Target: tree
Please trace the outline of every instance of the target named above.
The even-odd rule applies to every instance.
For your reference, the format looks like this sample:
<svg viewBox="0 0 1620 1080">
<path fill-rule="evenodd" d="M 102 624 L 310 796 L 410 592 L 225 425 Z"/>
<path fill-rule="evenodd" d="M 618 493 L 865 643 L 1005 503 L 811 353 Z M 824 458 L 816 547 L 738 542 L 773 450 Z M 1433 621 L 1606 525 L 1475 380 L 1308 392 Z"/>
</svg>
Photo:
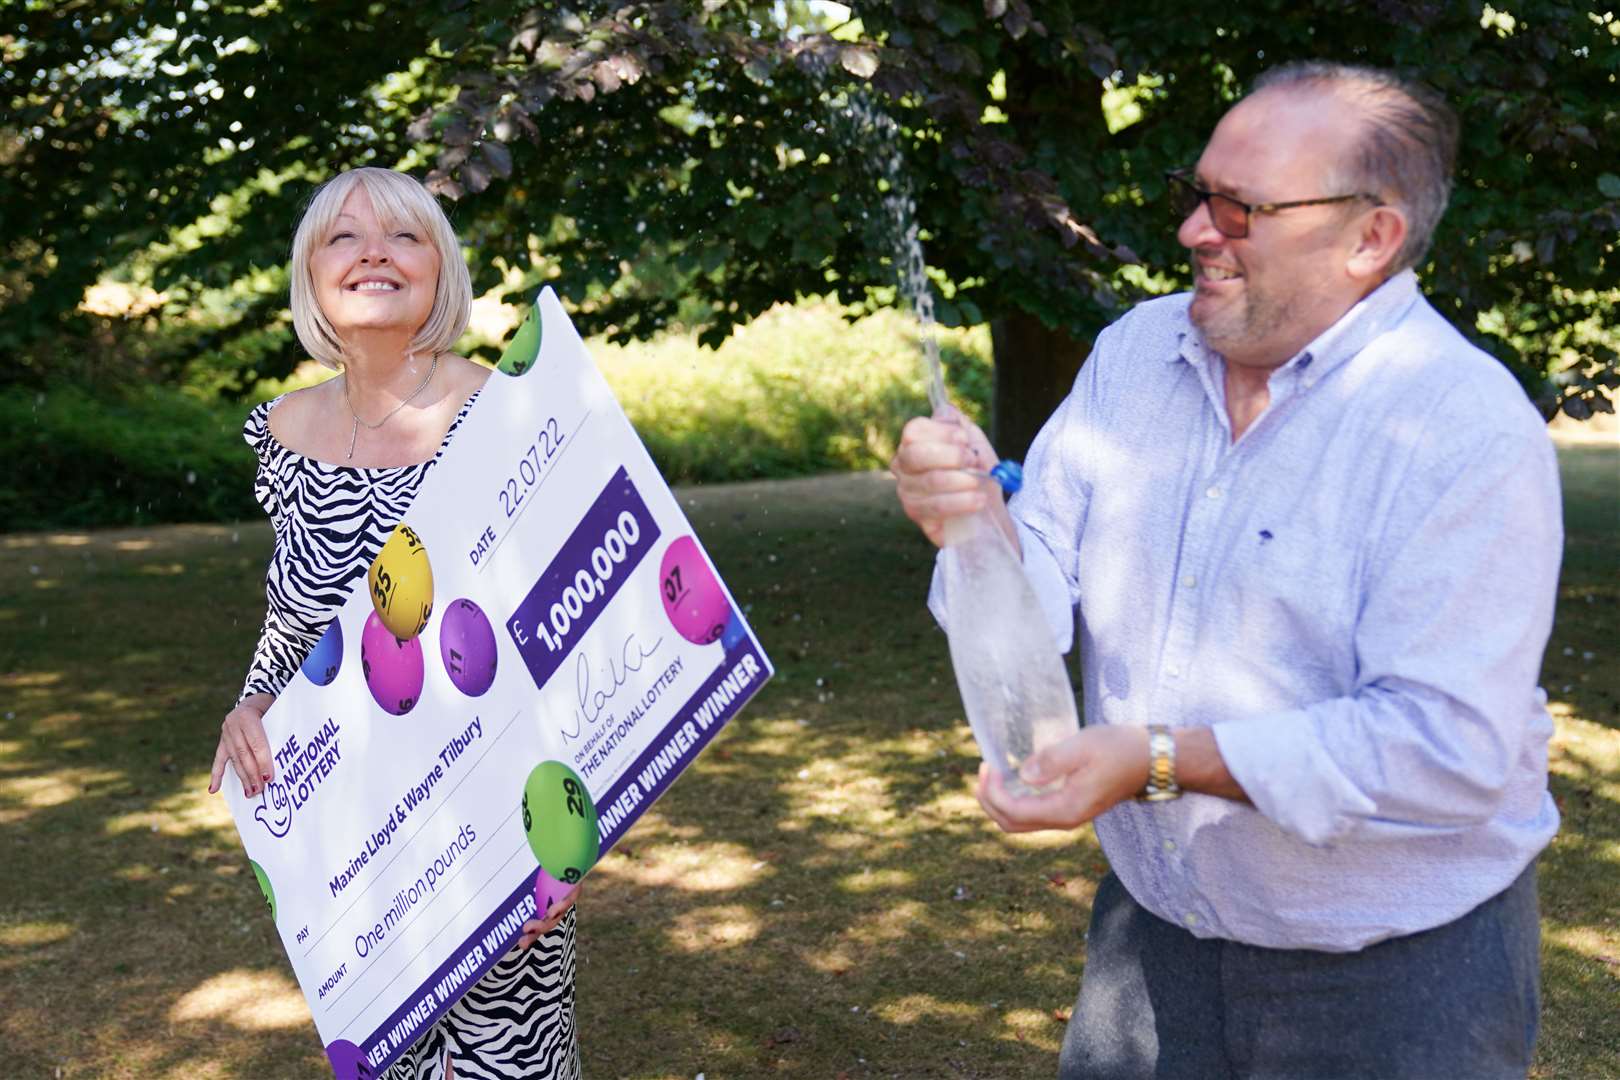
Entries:
<svg viewBox="0 0 1620 1080">
<path fill-rule="evenodd" d="M 1405 68 L 1431 79 L 1460 108 L 1465 135 L 1457 193 L 1422 277 L 1437 306 L 1511 368 L 1546 412 L 1611 411 L 1620 363 L 1602 329 L 1615 304 L 1614 242 L 1620 233 L 1620 114 L 1613 106 L 1620 65 L 1620 19 L 1549 0 L 1530 0 L 1509 14 L 1477 4 L 1416 0 L 1255 2 L 1191 10 L 1159 0 L 1122 5 L 1006 0 L 909 0 L 857 5 L 858 18 L 840 22 L 803 3 L 525 3 L 507 0 L 452 3 L 430 17 L 391 7 L 398 29 L 331 42 L 378 17 L 369 6 L 344 0 L 307 8 L 207 8 L 194 40 L 234 41 L 231 19 L 272 48 L 216 51 L 197 71 L 115 101 L 60 89 L 75 53 L 40 51 L 37 26 L 9 40 L 30 74 L 0 74 L 0 85 L 28 103 L 14 139 L 34 175 L 83 176 L 72 195 L 95 202 L 107 176 L 161 175 L 173 189 L 159 214 L 134 214 L 113 251 L 127 254 L 207 205 L 193 187 L 221 195 L 255 183 L 241 148 L 197 165 L 218 130 L 158 103 L 229 60 L 248 69 L 231 80 L 263 79 L 268 57 L 308 49 L 252 124 L 268 171 L 319 177 L 348 163 L 433 161 L 432 184 L 453 202 L 482 285 L 520 270 L 523 290 L 552 275 L 585 330 L 642 337 L 697 309 L 711 341 L 780 299 L 832 291 L 848 303 L 874 303 L 895 280 L 872 144 L 853 140 L 845 106 L 854 95 L 871 97 L 897 122 L 943 322 L 991 322 L 996 350 L 998 446 L 1016 456 L 1072 378 L 1095 331 L 1135 297 L 1186 281 L 1186 263 L 1161 204 L 1164 169 L 1193 161 L 1218 117 L 1264 67 L 1311 55 Z M 262 223 L 163 264 L 169 282 L 225 281 L 284 246 L 290 209 L 256 193 L 233 221 Z M 9 211 L 20 159 L 15 152 L 0 181 L 8 216 L 0 231 L 2 327 L 13 328 L 17 274 L 38 247 L 61 253 L 110 220 L 61 208 L 43 229 L 18 228 Z M 89 272 L 81 262 L 76 276 L 53 270 L 51 297 L 22 307 L 47 324 Z M 137 164 L 95 150 L 95 124 L 117 130 Z M 238 122 L 241 102 L 227 94 L 218 119 Z M 113 22 L 102 37 L 126 41 L 131 24 Z M 38 130 L 71 149 L 45 152 Z M 75 10 L 126 10 L 86 0 Z M 184 129 L 178 152 L 163 133 Z"/>
<path fill-rule="evenodd" d="M 834 288 L 849 302 L 893 277 L 869 235 L 874 199 L 851 162 L 847 128 L 834 122 L 840 102 L 857 89 L 875 93 L 901 124 L 945 322 L 991 320 L 997 351 L 996 433 L 1002 450 L 1018 453 L 1067 387 L 1095 331 L 1128 300 L 1187 279 L 1169 218 L 1158 215 L 1166 169 L 1193 161 L 1216 120 L 1262 69 L 1287 60 L 1321 55 L 1408 70 L 1432 80 L 1458 107 L 1466 131 L 1456 195 L 1423 277 L 1433 299 L 1455 321 L 1512 368 L 1545 411 L 1610 411 L 1620 376 L 1613 344 L 1600 334 L 1615 303 L 1614 241 L 1620 233 L 1620 179 L 1612 173 L 1620 116 L 1612 106 L 1620 64 L 1620 24 L 1613 15 L 1537 0 L 1509 15 L 1474 3 L 1390 0 L 1363 6 L 1337 0 L 1186 10 L 1183 5 L 1044 3 L 1037 14 L 1023 0 L 906 0 L 859 6 L 860 21 L 817 32 L 771 22 L 762 4 L 598 4 L 596 18 L 525 9 L 510 40 L 461 38 L 447 43 L 462 91 L 419 123 L 419 134 L 443 134 L 434 182 L 452 198 L 476 194 L 515 226 L 524 211 L 505 202 L 501 180 L 514 168 L 529 192 L 537 169 L 579 232 L 553 253 L 566 264 L 631 265 L 655 250 L 671 253 L 689 291 L 710 303 L 714 335 L 792 292 Z M 643 334 L 671 311 L 670 297 L 624 295 L 598 309 L 597 324 Z M 585 151 L 565 164 L 538 160 L 554 146 Z M 682 106 L 686 128 L 661 105 Z"/>
<path fill-rule="evenodd" d="M 63 4 L 8 4 L 0 35 L 0 286 L 0 346 L 12 361 L 1 377 L 37 379 L 64 365 L 77 371 L 76 351 L 109 348 L 112 323 L 79 309 L 86 289 L 105 274 L 129 271 L 133 262 L 153 267 L 153 285 L 171 294 L 166 316 L 183 321 L 201 293 L 284 264 L 292 223 L 313 182 L 351 165 L 409 162 L 405 128 L 433 92 L 432 33 L 413 5 L 203 3 L 162 5 L 123 0 L 73 0 Z M 285 313 L 285 289 L 246 289 L 201 335 L 181 336 L 178 362 L 276 322 Z M 270 338 L 270 367 L 289 368 L 295 355 L 288 334 Z M 116 364 L 105 364 L 95 374 L 117 378 Z"/>
</svg>

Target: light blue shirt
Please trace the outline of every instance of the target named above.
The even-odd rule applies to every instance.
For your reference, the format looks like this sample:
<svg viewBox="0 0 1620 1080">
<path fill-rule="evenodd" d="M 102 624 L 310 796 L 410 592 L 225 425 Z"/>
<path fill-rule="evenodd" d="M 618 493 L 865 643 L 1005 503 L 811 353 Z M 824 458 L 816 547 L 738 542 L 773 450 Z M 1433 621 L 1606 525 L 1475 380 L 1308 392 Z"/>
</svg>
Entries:
<svg viewBox="0 0 1620 1080">
<path fill-rule="evenodd" d="M 1037 438 L 1025 464 L 1026 487 L 1011 503 L 1028 573 L 1062 648 L 1068 649 L 1078 604 L 1086 723 L 1212 725 L 1224 762 L 1255 805 L 1192 793 L 1165 804 L 1125 803 L 1100 816 L 1095 828 L 1114 870 L 1142 906 L 1198 935 L 1273 947 L 1345 951 L 1450 922 L 1508 886 L 1555 833 L 1559 818 L 1547 788 L 1547 741 L 1553 729 L 1537 679 L 1553 615 L 1563 530 L 1555 456 L 1543 422 L 1504 367 L 1466 341 L 1420 296 L 1410 270 L 1387 281 L 1270 378 L 1270 406 L 1234 444 L 1225 405 L 1223 363 L 1189 323 L 1187 294 L 1144 303 L 1101 334 L 1071 393 Z"/>
</svg>

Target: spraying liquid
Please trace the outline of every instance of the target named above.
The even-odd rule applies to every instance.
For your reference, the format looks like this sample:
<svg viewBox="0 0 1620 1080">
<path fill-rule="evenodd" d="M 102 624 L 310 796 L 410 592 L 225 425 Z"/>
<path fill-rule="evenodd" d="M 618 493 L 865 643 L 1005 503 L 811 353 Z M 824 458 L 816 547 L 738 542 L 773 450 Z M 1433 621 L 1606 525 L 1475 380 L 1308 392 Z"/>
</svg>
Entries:
<svg viewBox="0 0 1620 1080">
<path fill-rule="evenodd" d="M 965 711 L 984 760 L 1004 774 L 1009 790 L 1024 795 L 1036 793 L 1018 777 L 1018 767 L 1033 753 L 1072 735 L 1079 729 L 1073 691 L 1059 651 L 1017 553 L 988 510 L 945 523 L 942 568 L 949 649 Z M 934 330 L 933 306 L 911 188 L 906 177 L 897 124 L 863 96 L 853 95 L 847 108 L 877 146 L 873 157 L 887 185 L 883 203 L 900 252 L 899 283 L 918 320 L 929 402 L 936 419 L 962 423 L 959 413 L 950 407 Z M 983 482 L 995 482 L 1010 494 L 1021 486 L 1023 476 L 1017 462 L 1001 461 Z"/>
<path fill-rule="evenodd" d="M 910 304 L 919 322 L 919 336 L 926 364 L 925 376 L 929 403 L 936 416 L 949 404 L 934 327 L 934 309 L 916 215 L 916 204 L 905 168 L 899 128 L 895 121 L 863 94 L 855 93 L 848 99 L 847 112 L 855 119 L 857 139 L 875 152 L 871 158 L 887 188 L 882 200 L 893 239 L 898 246 L 900 259 L 898 269 L 900 290 Z"/>
</svg>

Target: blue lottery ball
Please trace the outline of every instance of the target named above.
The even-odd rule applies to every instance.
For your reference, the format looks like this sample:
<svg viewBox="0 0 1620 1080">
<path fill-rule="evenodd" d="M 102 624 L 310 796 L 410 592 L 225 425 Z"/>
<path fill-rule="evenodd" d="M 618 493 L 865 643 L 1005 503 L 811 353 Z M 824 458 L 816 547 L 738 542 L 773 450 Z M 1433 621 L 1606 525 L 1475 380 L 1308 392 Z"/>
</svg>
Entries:
<svg viewBox="0 0 1620 1080">
<path fill-rule="evenodd" d="M 747 639 L 747 630 L 738 612 L 733 609 L 724 628 L 720 639 L 724 649 L 728 652 Z"/>
<path fill-rule="evenodd" d="M 310 681 L 319 686 L 326 686 L 334 681 L 341 667 L 343 648 L 343 638 L 340 621 L 334 618 L 321 638 L 302 663 L 301 670 Z"/>
</svg>

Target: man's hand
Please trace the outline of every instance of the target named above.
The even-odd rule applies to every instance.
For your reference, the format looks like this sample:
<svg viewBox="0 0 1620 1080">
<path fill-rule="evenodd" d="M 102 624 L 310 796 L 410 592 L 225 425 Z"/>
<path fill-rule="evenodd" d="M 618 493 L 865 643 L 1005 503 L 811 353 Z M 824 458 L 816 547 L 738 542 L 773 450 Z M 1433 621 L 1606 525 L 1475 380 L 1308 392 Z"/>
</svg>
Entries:
<svg viewBox="0 0 1620 1080">
<path fill-rule="evenodd" d="M 1149 764 L 1148 733 L 1145 728 L 1125 726 L 1086 727 L 1064 741 L 1032 755 L 1021 767 L 1020 776 L 1030 787 L 1053 788 L 1041 794 L 1021 796 L 1008 791 L 1004 776 L 986 763 L 980 767 L 977 797 L 988 815 L 1006 832 L 1076 829 L 1113 806 L 1138 794 L 1146 785 Z"/>
<path fill-rule="evenodd" d="M 914 417 L 903 429 L 900 446 L 889 467 L 897 482 L 897 492 L 904 512 L 937 547 L 943 544 L 944 521 L 951 518 L 975 513 L 991 504 L 1010 536 L 1014 534 L 995 484 L 983 475 L 999 460 L 984 433 L 949 405 L 931 417 Z"/>
<path fill-rule="evenodd" d="M 1049 792 L 1023 797 L 1008 791 L 1004 776 L 986 764 L 981 764 L 977 794 L 983 809 L 1006 832 L 1076 829 L 1117 804 L 1135 797 L 1146 788 L 1150 759 L 1148 730 L 1142 726 L 1106 725 L 1084 728 L 1074 735 L 1029 757 L 1022 765 L 1019 776 L 1031 787 L 1055 786 Z M 1182 789 L 1248 803 L 1248 796 L 1227 769 L 1211 728 L 1195 726 L 1174 729 L 1177 785 Z"/>
</svg>

